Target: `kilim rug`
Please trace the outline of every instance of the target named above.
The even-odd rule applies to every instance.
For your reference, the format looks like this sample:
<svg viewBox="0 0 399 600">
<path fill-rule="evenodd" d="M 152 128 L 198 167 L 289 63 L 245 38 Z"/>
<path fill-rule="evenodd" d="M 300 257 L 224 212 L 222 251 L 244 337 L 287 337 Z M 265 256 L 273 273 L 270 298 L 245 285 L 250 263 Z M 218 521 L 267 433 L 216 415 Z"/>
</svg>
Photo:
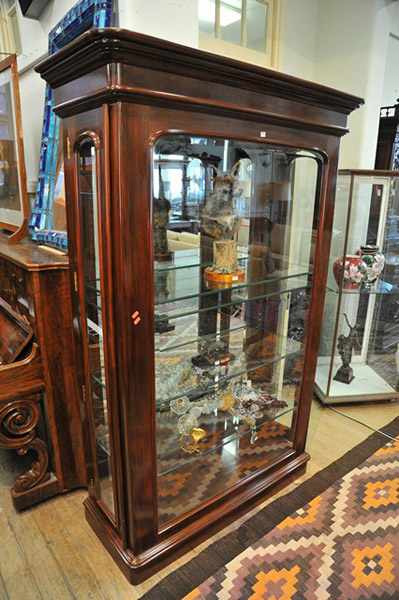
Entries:
<svg viewBox="0 0 399 600">
<path fill-rule="evenodd" d="M 164 579 L 144 596 L 145 600 L 335 600 L 399 600 L 399 441 L 386 443 L 388 439 L 378 434 L 374 434 L 331 465 L 302 484 L 292 492 L 261 509 L 240 526 L 212 544 L 194 559 Z M 399 417 L 383 430 L 396 437 L 399 433 Z"/>
</svg>

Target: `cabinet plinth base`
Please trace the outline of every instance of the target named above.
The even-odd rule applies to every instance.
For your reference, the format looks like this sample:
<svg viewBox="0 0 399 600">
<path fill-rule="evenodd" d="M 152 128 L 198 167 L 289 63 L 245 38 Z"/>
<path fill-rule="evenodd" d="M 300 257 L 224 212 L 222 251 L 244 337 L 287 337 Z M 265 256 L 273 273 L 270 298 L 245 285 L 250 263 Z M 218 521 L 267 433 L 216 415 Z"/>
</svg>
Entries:
<svg viewBox="0 0 399 600">
<path fill-rule="evenodd" d="M 158 541 L 150 548 L 138 555 L 134 555 L 132 551 L 123 547 L 121 538 L 98 506 L 93 498 L 89 497 L 84 502 L 86 518 L 92 528 L 130 583 L 139 584 L 200 543 L 205 540 L 252 508 L 280 490 L 286 487 L 296 479 L 304 474 L 309 455 L 304 452 L 290 460 L 268 475 L 261 480 L 256 479 L 232 496 L 225 498 L 222 503 L 215 503 L 215 507 L 209 507 L 205 513 L 198 513 L 198 517 L 180 530 L 174 530 L 167 536 L 161 534 Z"/>
</svg>

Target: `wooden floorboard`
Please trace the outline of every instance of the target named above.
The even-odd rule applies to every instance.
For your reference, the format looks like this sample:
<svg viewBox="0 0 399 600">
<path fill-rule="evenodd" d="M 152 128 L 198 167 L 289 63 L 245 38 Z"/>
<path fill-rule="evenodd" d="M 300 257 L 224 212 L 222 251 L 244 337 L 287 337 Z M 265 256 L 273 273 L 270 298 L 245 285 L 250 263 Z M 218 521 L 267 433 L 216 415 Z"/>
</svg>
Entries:
<svg viewBox="0 0 399 600">
<path fill-rule="evenodd" d="M 54 499 L 18 515 L 12 505 L 9 489 L 13 478 L 18 471 L 18 459 L 12 459 L 13 453 L 0 450 L 0 600 L 136 600 L 164 576 L 193 557 L 217 537 L 226 534 L 224 530 L 184 556 L 141 585 L 134 587 L 127 582 L 86 522 L 82 505 L 87 492 L 79 491 Z M 301 481 L 322 469 L 368 436 L 370 432 L 367 428 L 337 414 L 315 402 L 313 407 L 308 439 L 308 449 L 312 457 L 305 475 Z M 399 403 L 380 403 L 375 405 L 344 407 L 337 408 L 351 416 L 367 422 L 374 427 L 380 428 L 399 415 Z M 280 496 L 295 487 L 299 482 L 280 492 Z M 244 521 L 249 515 L 239 520 Z"/>
<path fill-rule="evenodd" d="M 12 600 L 38 600 L 44 598 L 37 584 L 26 553 L 23 546 L 18 538 L 13 522 L 17 517 L 12 509 L 9 505 L 9 500 L 6 496 L 7 491 L 3 488 L 1 490 L 1 501 L 0 524 L 1 540 L 0 571 L 4 589 L 8 597 Z"/>
</svg>

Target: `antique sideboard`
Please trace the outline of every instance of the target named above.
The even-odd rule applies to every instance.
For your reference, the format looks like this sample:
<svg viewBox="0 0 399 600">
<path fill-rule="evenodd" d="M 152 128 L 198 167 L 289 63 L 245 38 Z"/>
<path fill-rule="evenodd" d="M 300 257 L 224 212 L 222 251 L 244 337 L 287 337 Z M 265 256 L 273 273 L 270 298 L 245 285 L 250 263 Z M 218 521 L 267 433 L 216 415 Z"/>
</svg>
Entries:
<svg viewBox="0 0 399 600">
<path fill-rule="evenodd" d="M 80 405 L 72 327 L 72 310 L 68 258 L 64 255 L 36 245 L 28 240 L 10 244 L 6 237 L 0 236 L 0 301 L 17 317 L 21 318 L 32 331 L 33 337 L 30 344 L 14 362 L 0 365 L 0 446 L 30 457 L 28 470 L 17 477 L 12 490 L 13 502 L 18 511 L 56 494 L 86 485 L 86 475 L 83 432 L 85 416 Z M 0 346 L 8 341 L 0 339 Z"/>
</svg>

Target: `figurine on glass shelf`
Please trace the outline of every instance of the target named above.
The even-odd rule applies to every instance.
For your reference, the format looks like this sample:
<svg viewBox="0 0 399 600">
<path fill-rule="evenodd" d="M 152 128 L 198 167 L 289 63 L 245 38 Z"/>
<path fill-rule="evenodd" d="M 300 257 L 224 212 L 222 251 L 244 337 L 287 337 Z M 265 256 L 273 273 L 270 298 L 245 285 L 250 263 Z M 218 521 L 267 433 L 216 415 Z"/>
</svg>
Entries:
<svg viewBox="0 0 399 600">
<path fill-rule="evenodd" d="M 157 261 L 170 261 L 173 256 L 173 252 L 169 251 L 167 235 L 167 229 L 169 222 L 169 214 L 171 207 L 170 202 L 165 198 L 157 198 L 153 197 L 153 224 L 154 246 L 154 259 Z"/>
<path fill-rule="evenodd" d="M 175 325 L 170 324 L 168 315 L 166 314 L 155 314 L 155 322 L 154 324 L 155 332 L 161 334 L 170 332 L 174 330 L 175 329 Z"/>
<path fill-rule="evenodd" d="M 191 403 L 186 395 L 175 399 L 170 402 L 170 411 L 178 416 L 177 429 L 180 435 L 180 446 L 183 451 L 190 454 L 196 454 L 201 452 L 200 442 L 206 438 L 207 434 L 205 430 L 198 426 L 198 420 L 201 415 L 207 413 L 207 407 L 197 403 Z"/>
<path fill-rule="evenodd" d="M 213 264 L 205 269 L 205 280 L 210 287 L 224 287 L 245 280 L 245 272 L 238 268 L 237 253 L 237 237 L 239 225 L 239 218 L 236 214 L 235 207 L 235 198 L 242 196 L 242 191 L 239 185 L 239 178 L 236 173 L 239 162 L 232 168 L 230 173 L 216 173 L 213 189 L 208 195 L 205 201 L 205 205 L 201 215 L 202 231 L 213 240 Z"/>
<path fill-rule="evenodd" d="M 339 335 L 338 340 L 337 348 L 343 363 L 334 376 L 334 380 L 342 383 L 349 384 L 353 381 L 354 377 L 353 369 L 350 365 L 352 359 L 353 349 L 359 345 L 358 334 L 358 327 L 356 323 L 353 327 L 350 323 L 346 314 L 344 314 L 345 321 L 349 329 L 349 333 L 346 337 L 343 334 Z"/>
<path fill-rule="evenodd" d="M 252 387 L 252 381 L 247 380 L 234 383 L 232 389 L 232 395 L 235 402 L 230 411 L 233 416 L 237 421 L 237 426 L 241 419 L 251 428 L 251 436 L 250 441 L 252 445 L 257 441 L 257 419 L 263 418 L 270 419 L 274 419 L 280 408 L 287 407 L 287 403 L 268 393 L 261 387 L 257 388 Z"/>
<path fill-rule="evenodd" d="M 200 369 L 207 370 L 212 367 L 225 366 L 235 359 L 235 355 L 228 351 L 227 343 L 222 340 L 217 341 L 208 341 L 200 347 L 200 353 L 191 359 L 193 365 Z"/>
</svg>

